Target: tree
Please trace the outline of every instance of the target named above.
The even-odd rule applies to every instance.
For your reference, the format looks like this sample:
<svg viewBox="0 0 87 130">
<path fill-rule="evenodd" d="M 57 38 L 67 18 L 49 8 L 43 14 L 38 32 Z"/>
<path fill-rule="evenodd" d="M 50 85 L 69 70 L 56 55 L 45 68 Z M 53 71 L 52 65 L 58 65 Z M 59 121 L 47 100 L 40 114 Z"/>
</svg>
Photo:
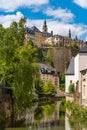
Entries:
<svg viewBox="0 0 87 130">
<path fill-rule="evenodd" d="M 53 104 L 44 104 L 43 109 L 43 111 L 48 119 L 50 119 L 52 116 L 55 110 L 55 103 L 51 103 Z"/>
<path fill-rule="evenodd" d="M 44 57 L 43 54 L 42 49 L 41 48 L 37 48 L 38 55 L 37 55 L 39 62 L 42 62 Z"/>
<path fill-rule="evenodd" d="M 78 43 L 74 42 L 73 41 L 72 45 L 69 46 L 73 49 L 79 49 Z"/>
<path fill-rule="evenodd" d="M 56 92 L 56 89 L 54 85 L 52 84 L 51 80 L 48 80 L 43 87 L 43 91 L 45 96 L 55 96 Z"/>
<path fill-rule="evenodd" d="M 44 84 L 42 80 L 41 80 L 39 76 L 36 78 L 36 81 L 35 86 L 36 92 L 40 98 L 41 95 L 42 97 L 44 93 L 43 92 L 43 88 Z"/>
<path fill-rule="evenodd" d="M 73 83 L 69 85 L 69 90 L 68 88 L 69 93 L 73 93 L 74 91 L 74 83 Z"/>
<path fill-rule="evenodd" d="M 60 76 L 60 89 L 64 91 L 65 89 L 65 75 L 61 73 Z"/>
<path fill-rule="evenodd" d="M 38 66 L 36 63 L 36 57 L 35 57 L 37 52 L 36 48 L 35 48 L 29 44 L 29 43 L 25 45 L 24 43 L 25 29 L 25 19 L 21 19 L 17 24 L 17 22 L 13 22 L 9 28 L 5 29 L 4 30 L 1 26 L 0 34 L 3 32 L 2 40 L 0 40 L 0 82 L 2 85 L 6 85 L 12 88 L 13 92 L 13 97 L 14 97 L 17 108 L 21 108 L 22 109 L 27 107 L 27 105 L 28 107 L 31 101 L 32 103 L 32 88 L 34 79 L 36 74 L 37 74 L 38 70 Z"/>
<path fill-rule="evenodd" d="M 28 43 L 32 46 L 34 46 L 34 44 L 32 40 L 30 39 Z"/>
<path fill-rule="evenodd" d="M 54 66 L 53 57 L 54 55 L 52 49 L 49 49 L 47 53 L 47 56 L 44 57 L 44 60 L 50 63 L 53 68 Z"/>
</svg>

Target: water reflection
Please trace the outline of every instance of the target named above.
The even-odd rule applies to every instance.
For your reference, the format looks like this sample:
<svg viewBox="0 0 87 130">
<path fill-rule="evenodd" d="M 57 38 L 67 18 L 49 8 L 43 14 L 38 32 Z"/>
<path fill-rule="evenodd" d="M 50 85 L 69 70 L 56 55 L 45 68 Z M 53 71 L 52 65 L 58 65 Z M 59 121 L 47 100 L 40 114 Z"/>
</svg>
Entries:
<svg viewBox="0 0 87 130">
<path fill-rule="evenodd" d="M 87 119 L 85 122 L 81 123 L 83 122 L 80 122 L 80 120 L 76 120 L 74 117 L 72 121 L 72 117 L 70 116 L 71 117 L 65 116 L 65 130 L 87 130 Z M 74 115 L 73 114 L 73 116 L 74 116 Z M 86 125 L 85 123 L 86 122 Z"/>
<path fill-rule="evenodd" d="M 33 108 L 32 106 L 32 109 L 26 111 L 26 113 L 19 116 L 18 117 L 17 119 L 19 120 L 20 117 L 24 117 L 24 115 L 26 120 L 23 120 L 25 121 L 21 124 L 23 127 L 23 123 L 25 124 L 24 127 L 24 128 L 20 126 L 21 127 L 12 129 L 9 128 L 4 130 L 49 130 L 47 129 L 54 130 L 65 130 L 65 112 L 61 110 L 60 111 L 61 105 L 60 101 L 56 102 L 48 103 L 40 103 L 36 104 Z M 14 127 L 17 126 L 16 123 Z"/>
<path fill-rule="evenodd" d="M 3 129 L 1 126 L 3 125 L 0 124 L 0 130 L 87 130 L 87 122 L 85 119 L 84 122 L 81 122 L 81 119 L 77 120 L 76 121 L 76 117 L 75 117 L 73 113 L 73 115 L 68 117 L 65 113 L 65 111 L 64 102 L 61 103 L 61 101 L 56 101 L 58 102 L 46 103 L 38 103 L 34 105 L 31 109 L 27 109 L 24 113 L 21 113 L 18 115 L 16 123 L 15 123 L 13 128 L 7 128 Z M 7 123 L 8 125 L 8 120 Z M 12 122 L 11 125 L 12 127 Z M 23 120 L 20 120 L 21 119 Z"/>
</svg>

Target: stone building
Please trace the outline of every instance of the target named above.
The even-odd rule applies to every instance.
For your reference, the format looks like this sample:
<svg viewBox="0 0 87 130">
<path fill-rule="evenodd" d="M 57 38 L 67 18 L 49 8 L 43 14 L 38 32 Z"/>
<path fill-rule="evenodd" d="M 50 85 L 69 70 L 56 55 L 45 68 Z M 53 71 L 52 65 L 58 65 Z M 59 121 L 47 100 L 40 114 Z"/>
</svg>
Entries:
<svg viewBox="0 0 87 130">
<path fill-rule="evenodd" d="M 72 38 L 71 32 L 70 28 L 67 36 L 57 35 L 58 34 L 54 35 L 53 36 L 53 32 L 52 30 L 49 34 L 47 24 L 45 19 L 42 27 L 42 31 L 41 31 L 35 26 L 30 27 L 32 28 L 26 27 L 26 29 L 25 42 L 29 41 L 31 39 L 33 42 L 35 46 L 41 47 L 45 47 L 50 45 L 53 46 L 72 46 L 76 44 L 79 48 L 82 48 L 84 46 L 84 42 L 83 40 L 79 40 L 77 36 L 73 39 Z"/>
<path fill-rule="evenodd" d="M 72 40 L 68 37 L 66 37 L 59 35 L 55 35 L 51 37 L 46 39 L 44 43 L 45 46 L 50 46 L 48 45 L 55 46 L 69 46 L 69 45 L 71 41 Z"/>
<path fill-rule="evenodd" d="M 71 37 L 71 32 L 69 28 L 69 32 L 68 36 L 56 35 L 51 36 L 53 37 L 47 38 L 44 42 L 45 45 L 60 46 L 69 46 L 72 40 Z"/>
<path fill-rule="evenodd" d="M 40 71 L 40 77 L 45 84 L 48 80 L 51 80 L 53 84 L 56 88 L 56 89 L 58 93 L 59 87 L 59 72 L 58 72 L 54 69 L 52 67 L 48 66 L 45 64 L 40 64 L 40 68 L 41 66 Z"/>
<path fill-rule="evenodd" d="M 42 31 L 41 31 L 35 26 L 34 26 L 30 28 L 26 27 L 26 35 L 25 36 L 26 42 L 30 40 L 31 39 L 33 41 L 34 45 L 39 47 L 43 46 L 44 41 L 49 37 L 51 37 L 53 34 L 53 32 L 49 33 L 48 30 L 46 22 L 46 21 L 45 19 L 42 29 Z"/>
<path fill-rule="evenodd" d="M 83 40 L 79 40 L 77 36 L 73 39 L 71 37 L 71 31 L 69 28 L 69 31 L 68 36 L 56 35 L 54 35 L 48 38 L 44 41 L 44 45 L 47 46 L 51 45 L 52 46 L 65 46 L 66 47 L 73 46 L 77 45 L 79 47 L 77 48 L 82 48 L 84 45 L 84 41 Z"/>
</svg>

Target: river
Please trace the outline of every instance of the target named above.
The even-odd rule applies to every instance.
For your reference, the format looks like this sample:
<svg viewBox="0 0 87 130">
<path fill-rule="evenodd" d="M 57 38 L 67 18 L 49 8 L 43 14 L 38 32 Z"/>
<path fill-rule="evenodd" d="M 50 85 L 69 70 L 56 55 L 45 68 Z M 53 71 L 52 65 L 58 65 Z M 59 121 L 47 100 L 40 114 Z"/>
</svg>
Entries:
<svg viewBox="0 0 87 130">
<path fill-rule="evenodd" d="M 31 109 L 27 109 L 26 112 L 22 113 L 19 114 L 17 118 L 17 120 L 13 125 L 11 121 L 11 124 L 7 123 L 10 121 L 8 119 L 5 125 L 5 126 L 5 128 L 1 129 L 0 130 L 87 130 L 87 128 L 82 126 L 79 122 L 72 123 L 69 119 L 67 115 L 66 117 L 66 108 L 65 108 L 63 103 L 60 102 L 62 101 L 55 101 L 57 102 L 47 103 L 37 103 L 33 106 L 32 107 Z M 22 119 L 20 122 L 20 118 Z M 6 125 L 6 124 L 10 124 L 8 125 Z"/>
</svg>

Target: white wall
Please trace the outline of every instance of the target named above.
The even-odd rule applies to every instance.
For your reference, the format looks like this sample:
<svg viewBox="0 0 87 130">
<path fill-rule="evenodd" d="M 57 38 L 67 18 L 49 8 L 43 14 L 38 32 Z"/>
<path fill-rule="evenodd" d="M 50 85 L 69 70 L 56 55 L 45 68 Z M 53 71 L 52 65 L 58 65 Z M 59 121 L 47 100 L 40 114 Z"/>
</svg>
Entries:
<svg viewBox="0 0 87 130">
<path fill-rule="evenodd" d="M 66 115 L 65 118 L 65 130 L 71 130 L 70 123 L 69 124 L 69 119 Z"/>
<path fill-rule="evenodd" d="M 82 103 L 81 101 L 82 105 L 83 105 L 87 107 L 87 70 L 85 70 L 85 74 L 81 76 L 81 80 L 82 80 L 81 84 L 82 90 L 81 94 L 82 98 L 81 96 L 82 100 Z"/>
<path fill-rule="evenodd" d="M 76 82 L 79 81 L 79 92 L 81 92 L 81 75 L 80 71 L 86 69 L 87 69 L 87 53 L 80 53 L 76 55 L 74 65 L 75 69 L 74 67 L 75 71 L 75 73 L 72 77 L 72 75 L 66 75 L 66 90 L 64 91 L 68 92 L 68 87 L 70 83 L 70 80 L 72 80 L 75 84 L 76 87 Z"/>
<path fill-rule="evenodd" d="M 81 90 L 81 84 L 82 80 L 81 82 L 81 76 L 80 71 L 83 70 L 87 69 L 87 53 L 80 53 L 79 56 L 80 56 L 79 63 L 79 82 L 80 92 Z"/>
<path fill-rule="evenodd" d="M 79 53 L 75 58 L 75 65 L 74 63 L 75 67 L 75 85 L 76 83 L 79 79 L 79 72 L 80 74 L 79 67 Z"/>
<path fill-rule="evenodd" d="M 81 76 L 80 71 L 86 69 L 87 69 L 87 53 L 81 53 L 77 54 L 77 56 L 75 58 L 75 85 L 78 80 L 79 82 L 79 92 L 81 92 Z"/>
<path fill-rule="evenodd" d="M 68 89 L 70 84 L 70 81 L 71 79 L 73 84 L 75 81 L 74 75 L 66 75 L 65 78 L 65 82 L 66 80 L 65 84 L 66 88 L 65 86 L 65 92 L 68 93 Z"/>
<path fill-rule="evenodd" d="M 86 69 L 87 69 L 87 53 L 81 53 L 79 54 L 80 56 L 79 62 L 81 63 L 79 63 L 80 71 Z"/>
</svg>

